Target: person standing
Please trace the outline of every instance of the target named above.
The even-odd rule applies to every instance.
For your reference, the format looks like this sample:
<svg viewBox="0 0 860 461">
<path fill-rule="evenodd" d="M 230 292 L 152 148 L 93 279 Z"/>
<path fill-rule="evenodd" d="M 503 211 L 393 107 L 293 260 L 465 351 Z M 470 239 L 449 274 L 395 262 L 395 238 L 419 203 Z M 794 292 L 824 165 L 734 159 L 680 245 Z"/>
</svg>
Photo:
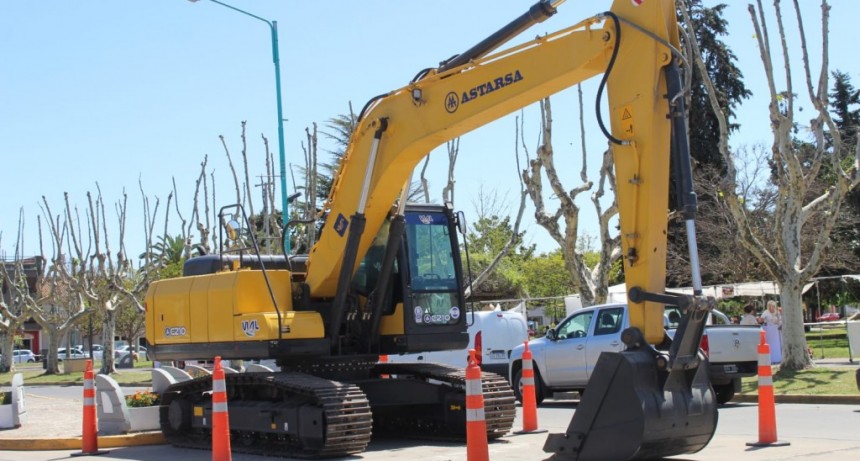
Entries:
<svg viewBox="0 0 860 461">
<path fill-rule="evenodd" d="M 750 304 L 746 304 L 743 309 L 744 313 L 741 318 L 739 324 L 742 325 L 759 325 L 759 321 L 754 314 L 754 307 Z"/>
<path fill-rule="evenodd" d="M 770 348 L 771 364 L 777 364 L 781 362 L 781 341 L 780 332 L 782 324 L 782 317 L 778 311 L 776 302 L 772 300 L 767 302 L 767 309 L 761 314 L 762 324 L 766 334 L 766 340 Z"/>
</svg>

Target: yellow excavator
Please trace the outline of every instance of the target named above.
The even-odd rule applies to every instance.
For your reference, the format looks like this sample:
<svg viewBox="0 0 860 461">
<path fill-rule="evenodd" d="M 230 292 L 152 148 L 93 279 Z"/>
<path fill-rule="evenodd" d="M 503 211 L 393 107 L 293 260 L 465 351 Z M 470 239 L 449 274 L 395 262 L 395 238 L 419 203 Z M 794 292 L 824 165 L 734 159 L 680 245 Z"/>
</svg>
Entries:
<svg viewBox="0 0 860 461">
<path fill-rule="evenodd" d="M 635 459 L 690 453 L 702 449 L 714 434 L 717 418 L 715 396 L 708 380 L 706 359 L 698 352 L 704 318 L 714 301 L 702 298 L 694 228 L 696 204 L 692 190 L 674 0 L 616 0 L 610 10 L 559 31 L 498 52 L 500 46 L 532 25 L 553 16 L 560 1 L 541 0 L 519 17 L 472 48 L 436 66 L 420 71 L 407 86 L 373 98 L 362 110 L 324 209 L 325 220 L 319 240 L 308 255 L 283 256 L 261 255 L 240 206 L 226 207 L 220 212 L 229 244 L 218 253 L 188 260 L 182 277 L 152 283 L 146 298 L 146 328 L 150 354 L 160 361 L 207 360 L 216 356 L 240 360 L 275 359 L 280 371 L 227 374 L 232 449 L 275 456 L 338 457 L 363 451 L 373 433 L 407 437 L 462 438 L 465 433 L 465 372 L 440 365 L 378 363 L 379 355 L 464 348 L 468 341 L 458 236 L 465 228 L 463 218 L 448 206 L 406 204 L 412 170 L 434 147 L 559 91 L 601 75 L 596 107 L 598 123 L 613 149 L 626 282 L 629 289 L 631 328 L 622 335 L 628 350 L 602 356 L 566 433 L 550 435 L 544 449 L 560 459 Z M 211 432 L 211 379 L 200 378 L 173 385 L 162 394 L 161 427 L 169 442 L 182 446 L 209 447 Z M 664 294 L 670 163 L 686 217 L 695 295 L 686 297 Z M 502 377 L 485 372 L 482 377 L 488 438 L 499 438 L 510 429 L 516 411 L 512 391 Z M 667 355 L 651 346 L 664 341 L 663 304 L 678 305 L 686 314 Z M 607 127 L 600 109 L 603 90 L 608 94 Z"/>
</svg>

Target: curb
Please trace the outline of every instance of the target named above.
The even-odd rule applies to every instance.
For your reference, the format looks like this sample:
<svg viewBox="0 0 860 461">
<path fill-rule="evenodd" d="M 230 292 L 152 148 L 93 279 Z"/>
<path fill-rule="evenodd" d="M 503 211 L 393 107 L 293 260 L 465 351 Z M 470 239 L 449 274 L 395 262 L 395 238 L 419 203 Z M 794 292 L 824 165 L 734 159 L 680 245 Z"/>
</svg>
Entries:
<svg viewBox="0 0 860 461">
<path fill-rule="evenodd" d="M 0 450 L 19 451 L 41 451 L 82 449 L 82 437 L 72 437 L 70 438 L 41 438 L 19 439 L 0 439 Z M 161 432 L 144 432 L 140 433 L 110 436 L 98 436 L 98 448 L 110 448 L 166 444 L 166 440 Z"/>
<path fill-rule="evenodd" d="M 774 395 L 775 403 L 812 404 L 860 404 L 860 395 L 803 395 L 783 394 L 783 395 Z M 758 394 L 736 394 L 730 402 L 741 403 L 758 403 Z"/>
</svg>

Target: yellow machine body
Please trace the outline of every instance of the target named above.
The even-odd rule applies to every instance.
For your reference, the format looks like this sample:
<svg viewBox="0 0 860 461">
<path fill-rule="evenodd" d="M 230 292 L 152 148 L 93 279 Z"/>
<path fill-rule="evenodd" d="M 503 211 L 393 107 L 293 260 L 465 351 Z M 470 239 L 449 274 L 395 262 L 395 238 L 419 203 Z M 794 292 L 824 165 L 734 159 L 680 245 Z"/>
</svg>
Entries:
<svg viewBox="0 0 860 461">
<path fill-rule="evenodd" d="M 322 319 L 318 312 L 292 311 L 290 272 L 283 270 L 267 271 L 275 298 L 281 311 L 280 328 L 278 317 L 261 270 L 238 270 L 212 274 L 169 279 L 153 284 L 146 298 L 147 311 L 146 316 L 147 341 L 151 344 L 192 343 L 264 341 L 283 339 L 316 339 L 325 337 Z"/>
</svg>

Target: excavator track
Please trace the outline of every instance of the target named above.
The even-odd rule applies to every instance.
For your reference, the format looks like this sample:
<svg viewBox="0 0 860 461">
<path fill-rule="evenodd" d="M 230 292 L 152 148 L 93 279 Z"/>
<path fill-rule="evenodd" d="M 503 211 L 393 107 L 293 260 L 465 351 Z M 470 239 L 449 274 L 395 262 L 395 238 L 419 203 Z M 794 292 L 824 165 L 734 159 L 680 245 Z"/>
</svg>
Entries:
<svg viewBox="0 0 860 461">
<path fill-rule="evenodd" d="M 441 401 L 436 403 L 435 412 L 420 412 L 418 406 L 407 402 L 402 410 L 395 405 L 385 411 L 377 405 L 378 401 L 374 397 L 378 394 L 358 383 L 368 395 L 374 414 L 374 433 L 390 436 L 437 440 L 465 440 L 465 371 L 460 369 L 437 364 L 399 363 L 381 363 L 372 368 L 375 375 L 386 375 L 396 382 L 395 386 L 406 387 L 407 383 L 418 381 L 426 385 L 445 386 L 447 390 L 436 394 L 445 394 Z M 511 430 L 516 413 L 515 398 L 512 390 L 504 378 L 494 373 L 482 372 L 481 376 L 488 440 L 500 438 Z M 428 407 L 433 407 L 432 402 Z"/>
<path fill-rule="evenodd" d="M 231 435 L 231 447 L 233 451 L 269 456 L 309 458 L 329 458 L 346 456 L 364 451 L 371 438 L 372 418 L 369 403 L 362 391 L 356 386 L 294 372 L 250 373 L 227 374 L 226 379 Z M 160 420 L 162 430 L 169 443 L 181 447 L 211 449 L 211 376 L 174 384 L 163 393 Z"/>
</svg>

